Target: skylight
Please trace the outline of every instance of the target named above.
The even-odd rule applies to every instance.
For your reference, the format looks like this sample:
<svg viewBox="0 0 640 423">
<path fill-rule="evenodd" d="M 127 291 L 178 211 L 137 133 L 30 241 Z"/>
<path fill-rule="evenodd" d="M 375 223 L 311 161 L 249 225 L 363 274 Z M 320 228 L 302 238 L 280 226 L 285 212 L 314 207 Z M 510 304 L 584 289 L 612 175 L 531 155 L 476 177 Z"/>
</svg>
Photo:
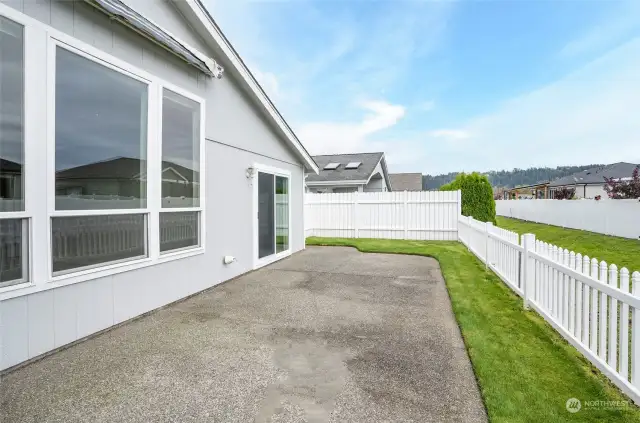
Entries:
<svg viewBox="0 0 640 423">
<path fill-rule="evenodd" d="M 345 169 L 357 169 L 361 164 L 361 162 L 351 162 L 346 165 Z"/>
<path fill-rule="evenodd" d="M 341 163 L 329 163 L 322 169 L 327 170 L 334 170 L 338 168 L 340 164 Z"/>
</svg>

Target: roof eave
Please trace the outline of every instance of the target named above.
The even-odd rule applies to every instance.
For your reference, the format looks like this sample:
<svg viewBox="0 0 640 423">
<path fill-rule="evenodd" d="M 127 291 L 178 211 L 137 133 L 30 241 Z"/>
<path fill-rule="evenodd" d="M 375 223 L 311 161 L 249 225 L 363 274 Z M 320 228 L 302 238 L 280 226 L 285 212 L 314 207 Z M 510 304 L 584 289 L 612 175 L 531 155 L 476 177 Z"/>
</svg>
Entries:
<svg viewBox="0 0 640 423">
<path fill-rule="evenodd" d="M 220 50 L 224 55 L 224 59 L 231 65 L 231 69 L 225 67 L 225 72 L 230 71 L 238 76 L 237 80 L 250 95 L 251 100 L 261 109 L 264 114 L 270 118 L 280 133 L 303 162 L 306 170 L 319 174 L 319 167 L 297 137 L 278 110 L 219 28 L 200 0 L 181 0 L 173 3 L 193 26 L 196 31 L 200 30 L 209 36 L 204 39 L 212 48 Z"/>
<path fill-rule="evenodd" d="M 365 180 L 340 180 L 318 181 L 308 181 L 307 179 L 306 184 L 308 186 L 315 186 L 338 185 L 363 185 L 368 182 Z"/>
</svg>

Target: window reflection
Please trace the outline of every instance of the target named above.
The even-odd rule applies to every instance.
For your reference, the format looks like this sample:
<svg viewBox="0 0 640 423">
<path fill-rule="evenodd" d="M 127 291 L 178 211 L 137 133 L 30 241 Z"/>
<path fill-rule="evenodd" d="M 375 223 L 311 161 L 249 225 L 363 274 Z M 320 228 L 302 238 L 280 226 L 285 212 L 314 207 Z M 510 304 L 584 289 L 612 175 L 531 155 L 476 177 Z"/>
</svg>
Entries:
<svg viewBox="0 0 640 423">
<path fill-rule="evenodd" d="M 168 212 L 160 213 L 160 251 L 162 252 L 199 246 L 199 212 Z"/>
<path fill-rule="evenodd" d="M 11 21 L 0 16 L 0 212 L 24 211 L 24 98 L 24 80 L 23 27 Z"/>
<path fill-rule="evenodd" d="M 56 53 L 56 118 L 55 123 L 56 145 L 56 210 L 97 209 L 133 209 L 146 207 L 147 85 L 141 82 L 59 47 Z"/>
<path fill-rule="evenodd" d="M 165 89 L 163 93 L 162 134 L 162 207 L 196 207 L 200 205 L 199 198 L 200 130 L 200 107 L 198 103 Z"/>
</svg>

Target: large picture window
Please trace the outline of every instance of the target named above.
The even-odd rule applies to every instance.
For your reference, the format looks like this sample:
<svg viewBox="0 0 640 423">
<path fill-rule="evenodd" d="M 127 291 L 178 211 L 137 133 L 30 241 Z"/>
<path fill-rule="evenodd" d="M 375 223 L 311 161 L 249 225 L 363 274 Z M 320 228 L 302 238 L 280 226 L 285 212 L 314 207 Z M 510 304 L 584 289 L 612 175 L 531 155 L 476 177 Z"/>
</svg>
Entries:
<svg viewBox="0 0 640 423">
<path fill-rule="evenodd" d="M 58 286 L 87 280 L 203 253 L 205 244 L 204 183 L 204 100 L 184 86 L 177 86 L 124 60 L 37 21 L 10 7 L 0 5 L 0 298 L 4 299 Z"/>
<path fill-rule="evenodd" d="M 161 174 L 162 186 L 161 192 L 163 209 L 170 209 L 174 211 L 163 211 L 160 216 L 160 251 L 164 252 L 200 246 L 199 234 L 200 204 L 200 123 L 201 116 L 200 104 L 168 89 L 164 89 L 162 101 L 162 170 Z"/>
<path fill-rule="evenodd" d="M 25 154 L 24 119 L 24 28 L 19 24 L 0 16 L 0 287 L 28 281 L 28 221 L 25 206 Z"/>
<path fill-rule="evenodd" d="M 55 107 L 55 210 L 52 225 L 52 266 L 54 274 L 93 267 L 102 264 L 119 262 L 147 256 L 146 214 L 112 214 L 117 210 L 144 210 L 147 206 L 147 142 L 148 84 L 61 47 L 56 48 Z M 104 214 L 86 214 L 86 210 L 105 210 Z M 58 211 L 77 211 L 76 213 L 60 215 Z"/>
<path fill-rule="evenodd" d="M 148 88 L 146 84 L 58 46 L 56 53 L 55 122 L 55 170 L 56 210 L 117 209 L 137 209 L 146 207 L 147 104 Z"/>
</svg>

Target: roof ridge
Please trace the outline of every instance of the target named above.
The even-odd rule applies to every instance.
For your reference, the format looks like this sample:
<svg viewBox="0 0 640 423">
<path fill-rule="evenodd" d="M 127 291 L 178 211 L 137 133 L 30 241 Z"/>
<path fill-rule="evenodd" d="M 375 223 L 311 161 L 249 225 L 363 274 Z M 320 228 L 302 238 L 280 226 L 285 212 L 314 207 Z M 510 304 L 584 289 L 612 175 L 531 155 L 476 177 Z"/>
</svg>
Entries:
<svg viewBox="0 0 640 423">
<path fill-rule="evenodd" d="M 312 155 L 312 157 L 321 157 L 336 156 L 355 155 L 374 154 L 384 154 L 384 152 L 367 152 L 363 153 L 342 153 L 330 154 L 326 154 Z"/>
</svg>

